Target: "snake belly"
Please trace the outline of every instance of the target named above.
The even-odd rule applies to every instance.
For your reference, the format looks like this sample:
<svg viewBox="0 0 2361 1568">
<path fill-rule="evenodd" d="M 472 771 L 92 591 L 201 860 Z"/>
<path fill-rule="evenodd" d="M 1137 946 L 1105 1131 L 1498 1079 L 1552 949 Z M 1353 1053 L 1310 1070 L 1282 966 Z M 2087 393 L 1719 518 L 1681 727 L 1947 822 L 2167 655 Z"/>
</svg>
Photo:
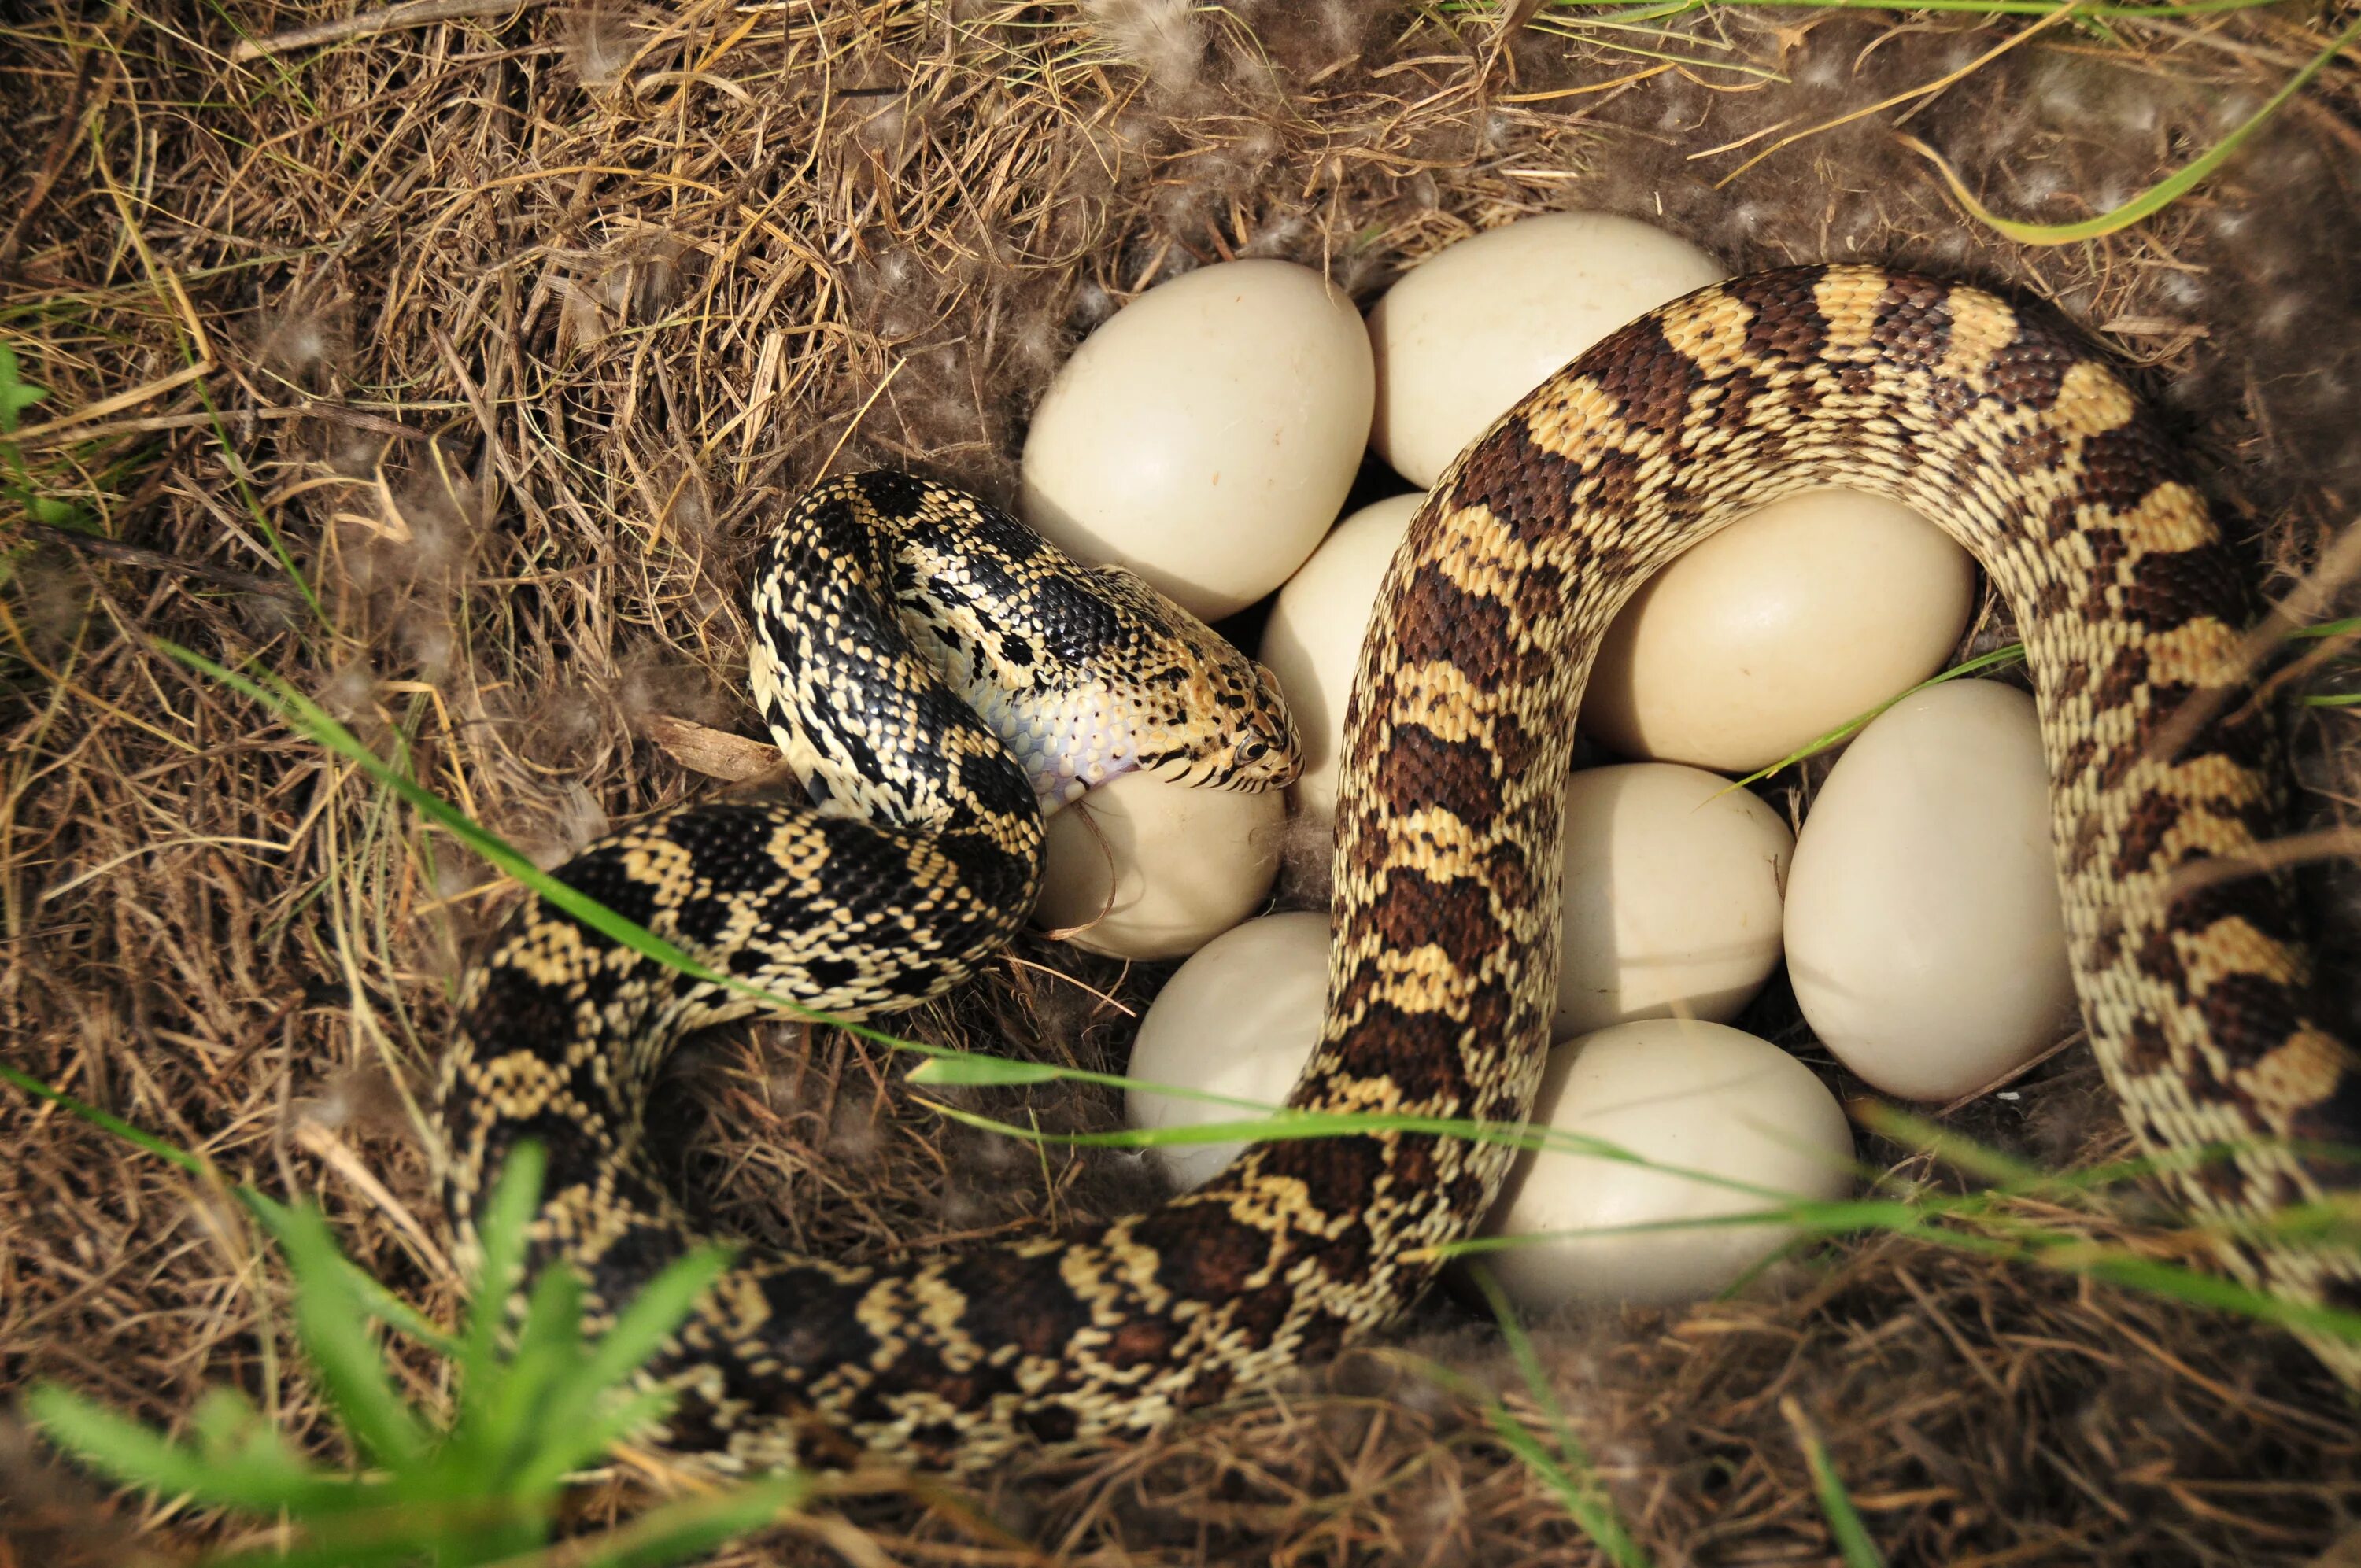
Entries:
<svg viewBox="0 0 2361 1568">
<path fill-rule="evenodd" d="M 1560 812 L 1576 713 L 1599 635 L 1648 574 L 1746 511 L 1802 489 L 1838 485 L 1892 498 L 1934 520 L 1975 554 L 2018 617 L 2042 722 L 2072 969 L 2092 1046 L 2140 1145 L 2168 1160 L 2173 1192 L 2213 1229 L 2228 1271 L 2298 1303 L 2361 1308 L 2361 1262 L 2349 1248 L 2299 1248 L 2269 1234 L 2270 1212 L 2335 1196 L 2351 1179 L 2293 1146 L 2356 1141 L 2361 1093 L 2354 1052 L 2308 1017 L 2309 964 L 2287 888 L 2268 874 L 2191 876 L 2191 868 L 2243 857 L 2279 826 L 2281 767 L 2267 705 L 2248 700 L 2253 598 L 2171 442 L 2109 364 L 2050 313 L 1927 278 L 1847 265 L 1740 277 L 1672 302 L 1607 338 L 1523 400 L 1465 452 L 1429 495 L 1387 577 L 1348 708 L 1326 1021 L 1291 1106 L 1517 1123 L 1529 1114 L 1545 1054 L 1558 952 Z M 1394 1132 L 1256 1144 L 1211 1182 L 1152 1211 L 1059 1235 L 871 1267 L 774 1255 L 729 1273 L 650 1368 L 682 1396 L 657 1441 L 737 1471 L 879 1455 L 952 1470 L 986 1466 L 1020 1442 L 1135 1435 L 1387 1324 L 1429 1283 L 1433 1246 L 1474 1229 L 1514 1155 L 1502 1144 Z M 525 908 L 471 981 L 438 1112 L 452 1151 L 445 1194 L 464 1242 L 502 1151 L 530 1135 L 554 1149 L 536 1249 L 575 1263 L 608 1311 L 696 1238 L 637 1159 L 637 1100 L 672 1037 L 743 1006 L 632 959 L 538 903 Z M 984 862 L 1023 863 L 1021 801 L 1011 795 L 982 830 L 991 854 L 957 847 L 976 824 L 958 810 L 877 852 L 830 836 L 852 819 L 747 806 L 681 811 L 594 848 L 558 874 L 642 923 L 689 936 L 708 961 L 813 1005 L 859 1012 L 896 1003 L 908 962 L 938 991 L 976 960 L 892 952 L 897 907 L 950 911 L 983 952 L 1016 925 L 1030 890 Z M 774 579 L 757 587 L 758 641 L 794 635 Z M 712 866 L 774 894 L 708 909 Z M 2323 1335 L 2313 1346 L 2348 1382 L 2361 1378 L 2361 1351 Z M 983 749 L 956 716 L 928 711 L 958 759 Z"/>
</svg>

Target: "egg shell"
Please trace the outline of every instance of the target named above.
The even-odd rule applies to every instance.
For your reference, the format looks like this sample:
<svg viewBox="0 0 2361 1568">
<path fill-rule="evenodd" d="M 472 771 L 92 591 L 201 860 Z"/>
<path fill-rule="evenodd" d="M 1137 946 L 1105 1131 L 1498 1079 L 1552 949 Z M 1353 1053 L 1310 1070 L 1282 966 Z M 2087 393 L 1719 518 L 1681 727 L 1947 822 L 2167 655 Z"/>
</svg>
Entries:
<svg viewBox="0 0 2361 1568">
<path fill-rule="evenodd" d="M 2072 1026 L 2075 1008 L 2051 830 L 2043 750 L 2033 699 L 2001 684 L 1963 680 L 1931 687 L 1895 705 L 1855 737 L 1812 801 L 1794 854 L 1784 917 L 1788 970 L 1799 1006 L 1817 1036 L 1856 1074 L 1881 1091 L 1905 1098 L 1946 1102 L 1986 1086 L 2057 1042 Z"/>
<path fill-rule="evenodd" d="M 1424 497 L 1415 493 L 1383 499 L 1358 510 L 1335 526 L 1279 592 L 1260 642 L 1259 661 L 1270 670 L 1296 722 L 1303 753 L 1303 770 L 1293 786 L 1295 808 L 1309 819 L 1333 823 L 1337 801 L 1346 704 L 1373 609 L 1387 570 Z"/>
<path fill-rule="evenodd" d="M 1741 774 L 1775 762 L 1937 672 L 1959 641 L 1973 608 L 1975 579 L 1973 560 L 1934 524 L 1905 507 L 1855 491 L 1822 490 L 1787 498 L 1739 521 L 1681 556 L 1640 588 L 1606 633 L 1579 716 L 1584 730 L 1620 755 L 1688 763 Z"/>
<path fill-rule="evenodd" d="M 1278 872 L 1285 818 L 1285 797 L 1281 791 L 1237 792 L 1190 786 L 1132 773 L 1115 778 L 1049 818 L 1043 887 L 1032 918 L 1042 928 L 1071 931 L 1069 940 L 1090 950 L 1137 960 L 1186 956 L 1254 913 L 1268 894 Z"/>
<path fill-rule="evenodd" d="M 1431 488 L 1455 456 L 1511 405 L 1593 344 L 1657 305 L 1729 276 L 1727 269 L 1697 247 L 1635 220 L 1601 214 L 1567 213 L 1525 218 L 1449 246 L 1408 272 L 1378 301 L 1367 320 L 1377 368 L 1378 400 L 1370 444 L 1392 467 L 1417 487 Z"/>
<path fill-rule="evenodd" d="M 1287 913 L 1250 920 L 1213 938 L 1181 966 L 1158 992 L 1140 1025 L 1126 1076 L 1273 1105 L 1284 1104 L 1316 1044 L 1323 1019 L 1331 936 L 1326 914 Z M 1159 1128 L 1250 1119 L 1250 1111 L 1134 1090 L 1126 1091 L 1126 1117 L 1133 1127 Z M 1245 1143 L 1161 1145 L 1150 1155 L 1180 1186 L 1199 1186 L 1235 1157 Z"/>
<path fill-rule="evenodd" d="M 1719 775 L 1675 764 L 1638 763 L 1578 770 L 1569 782 L 1565 810 L 1562 959 L 1553 1037 L 1587 1033 L 1636 1019 L 1683 1016 L 1719 1022 L 1737 1016 L 1765 982 L 1781 958 L 1782 892 L 1794 839 L 1776 810 Z"/>
<path fill-rule="evenodd" d="M 1021 459 L 1022 514 L 1036 529 L 1080 560 L 1128 566 L 1202 619 L 1218 620 L 1270 593 L 1305 559 L 1341 509 L 1367 439 L 1375 380 L 1367 337 L 1351 301 L 1311 269 L 1278 260 L 1251 259 L 1207 266 L 1148 291 L 1090 334 L 1058 373 L 1034 416 Z"/>
<path fill-rule="evenodd" d="M 1850 1132 L 1838 1102 L 1807 1067 L 1771 1043 L 1727 1025 L 1682 1020 L 1652 1020 L 1620 1025 L 1568 1042 L 1553 1051 L 1542 1083 L 1533 1123 L 1617 1146 L 1651 1164 L 1809 1200 L 1839 1200 L 1852 1190 Z M 1521 1308 L 1538 1313 L 1572 1302 L 1665 1303 L 1695 1299 L 1723 1288 L 1789 1239 L 1792 1226 L 1747 1223 L 1552 1239 L 1481 1254 L 1480 1260 Z M 1759 1195 L 1686 1174 L 1588 1154 L 1544 1150 L 1520 1155 L 1483 1228 L 1488 1235 L 1526 1236 L 1742 1215 L 1774 1207 Z"/>
</svg>

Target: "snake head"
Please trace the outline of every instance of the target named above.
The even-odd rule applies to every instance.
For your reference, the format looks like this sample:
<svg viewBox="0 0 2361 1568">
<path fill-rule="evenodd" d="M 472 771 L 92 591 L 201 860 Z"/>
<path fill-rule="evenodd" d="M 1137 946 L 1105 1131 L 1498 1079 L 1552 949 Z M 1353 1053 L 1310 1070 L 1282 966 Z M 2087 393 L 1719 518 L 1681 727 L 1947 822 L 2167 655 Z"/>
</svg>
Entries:
<svg viewBox="0 0 2361 1568">
<path fill-rule="evenodd" d="M 1283 787 L 1296 778 L 1303 763 L 1296 729 L 1271 673 L 1135 574 L 1121 567 L 1092 569 L 1094 590 L 1116 611 L 1122 656 L 1104 659 L 1097 671 L 1107 690 L 1102 714 L 1123 734 L 1115 751 L 1128 762 L 1112 772 L 1136 771 L 1196 787 L 1251 792 Z"/>
<path fill-rule="evenodd" d="M 983 720 L 1024 769 L 1046 816 L 1100 784 L 1135 771 L 1195 787 L 1251 791 L 1282 787 L 1295 778 L 1302 763 L 1295 729 L 1271 675 L 1207 625 L 1128 569 L 1084 566 L 1002 516 L 980 513 L 960 556 L 929 557 L 907 568 L 897 596 L 904 630 L 930 668 Z M 996 521 L 997 534 L 978 538 Z"/>
<path fill-rule="evenodd" d="M 1219 734 L 1184 767 L 1159 774 L 1205 787 L 1250 792 L 1284 787 L 1295 780 L 1302 767 L 1301 749 L 1295 727 L 1270 671 L 1257 663 L 1245 662 L 1251 684 L 1239 679 L 1237 671 L 1223 668 L 1224 687 L 1213 695 L 1212 712 L 1228 717 Z"/>
</svg>

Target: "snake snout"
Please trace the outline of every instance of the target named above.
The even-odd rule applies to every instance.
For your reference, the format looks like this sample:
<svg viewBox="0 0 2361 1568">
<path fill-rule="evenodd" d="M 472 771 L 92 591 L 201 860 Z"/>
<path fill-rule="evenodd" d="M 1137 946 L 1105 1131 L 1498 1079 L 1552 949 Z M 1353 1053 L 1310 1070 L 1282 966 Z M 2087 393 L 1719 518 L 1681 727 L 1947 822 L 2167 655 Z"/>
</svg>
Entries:
<svg viewBox="0 0 2361 1568">
<path fill-rule="evenodd" d="M 1223 743 L 1197 761 L 1191 781 L 1202 786 L 1248 793 L 1281 788 L 1293 782 L 1302 769 L 1301 749 L 1292 719 L 1279 696 L 1267 670 L 1257 664 L 1260 690 L 1237 711 Z"/>
</svg>

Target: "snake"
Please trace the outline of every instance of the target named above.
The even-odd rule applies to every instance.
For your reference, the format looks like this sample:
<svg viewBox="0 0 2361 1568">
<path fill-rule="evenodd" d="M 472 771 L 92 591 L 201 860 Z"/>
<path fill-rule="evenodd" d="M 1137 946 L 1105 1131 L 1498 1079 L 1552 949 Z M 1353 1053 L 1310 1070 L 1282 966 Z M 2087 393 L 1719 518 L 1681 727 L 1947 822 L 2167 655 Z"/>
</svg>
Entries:
<svg viewBox="0 0 2361 1568">
<path fill-rule="evenodd" d="M 2090 1045 L 2128 1127 L 2228 1276 L 2279 1299 L 2312 1350 L 2348 1383 L 2361 1377 L 2361 1349 L 2320 1324 L 2361 1307 L 2361 1257 L 2345 1243 L 2300 1244 L 2274 1217 L 2345 1197 L 2354 1178 L 2323 1148 L 2357 1141 L 2361 1083 L 2355 1050 L 2312 1017 L 2312 969 L 2293 891 L 2260 854 L 2286 812 L 2285 756 L 2257 675 L 2259 599 L 2169 432 L 2096 345 L 2050 307 L 1899 270 L 1831 264 L 1738 276 L 1664 305 L 1602 339 L 1494 422 L 1432 487 L 1384 579 L 1346 709 L 1324 1022 L 1289 1107 L 1373 1115 L 1331 1135 L 1262 1140 L 1208 1181 L 1144 1212 L 1048 1234 L 868 1265 L 750 1250 L 731 1264 L 641 1375 L 675 1396 L 653 1442 L 727 1472 L 880 1460 L 952 1472 L 994 1465 L 1025 1443 L 1121 1441 L 1259 1386 L 1396 1321 L 1487 1212 L 1517 1148 L 1432 1123 L 1520 1124 L 1531 1114 L 1548 1045 L 1559 944 L 1561 808 L 1584 684 L 1606 626 L 1651 573 L 1734 520 L 1784 496 L 1835 486 L 1890 498 L 1934 521 L 1975 556 L 2018 620 L 2040 721 L 2071 970 Z M 1023 922 L 1038 883 L 1045 812 L 1126 771 L 1220 788 L 1276 787 L 1296 766 L 1292 730 L 1266 674 L 1128 573 L 1082 567 L 983 501 L 906 474 L 828 479 L 786 510 L 754 574 L 751 684 L 809 803 L 711 802 L 659 812 L 561 866 L 557 879 L 686 950 L 708 978 L 648 958 L 544 900 L 523 903 L 467 975 L 432 1114 L 445 1148 L 441 1190 L 465 1256 L 503 1163 L 528 1139 L 547 1156 L 531 1248 L 580 1271 L 594 1321 L 609 1319 L 701 1234 L 647 1157 L 641 1111 L 656 1069 L 684 1033 L 764 1008 L 717 979 L 727 975 L 809 1010 L 856 1019 L 914 1004 L 972 974 Z M 1051 667 L 1113 662 L 1117 685 L 1073 687 Z"/>
</svg>

